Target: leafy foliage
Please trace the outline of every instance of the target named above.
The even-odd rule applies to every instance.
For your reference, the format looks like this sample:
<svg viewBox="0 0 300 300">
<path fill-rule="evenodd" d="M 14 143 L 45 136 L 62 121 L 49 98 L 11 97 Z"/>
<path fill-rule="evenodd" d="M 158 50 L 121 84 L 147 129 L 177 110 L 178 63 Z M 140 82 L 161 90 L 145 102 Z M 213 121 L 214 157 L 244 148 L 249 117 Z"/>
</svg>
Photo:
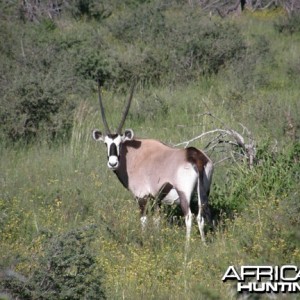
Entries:
<svg viewBox="0 0 300 300">
<path fill-rule="evenodd" d="M 238 169 L 233 167 L 227 170 L 226 179 L 221 186 L 216 185 L 214 188 L 213 196 L 212 200 L 214 209 L 220 214 L 220 212 L 231 215 L 242 210 L 246 206 L 248 206 L 249 199 L 254 198 L 258 201 L 262 198 L 268 198 L 274 196 L 279 197 L 285 197 L 288 192 L 293 188 L 295 180 L 300 179 L 299 167 L 298 165 L 300 154 L 300 143 L 295 143 L 291 148 L 281 153 L 272 153 L 270 145 L 267 144 L 258 149 L 257 158 L 257 165 L 252 171 L 245 168 Z M 260 191 L 264 191 L 263 195 Z"/>
<path fill-rule="evenodd" d="M 228 22 L 211 21 L 197 9 L 192 9 L 188 7 L 182 6 L 176 9 L 176 13 L 171 17 L 165 5 L 154 2 L 142 6 L 140 10 L 135 10 L 119 19 L 113 20 L 109 26 L 111 32 L 118 39 L 126 43 L 131 43 L 144 48 L 139 55 L 143 56 L 141 68 L 135 72 L 143 79 L 147 81 L 156 82 L 167 77 L 174 81 L 184 81 L 192 79 L 205 74 L 217 73 L 224 64 L 228 63 L 235 57 L 242 55 L 245 49 L 243 40 L 238 28 L 232 24 Z M 147 72 L 142 72 L 144 68 Z"/>
<path fill-rule="evenodd" d="M 29 279 L 22 279 L 22 276 L 7 276 L 0 285 L 3 290 L 7 293 L 25 299 L 106 299 L 102 285 L 102 280 L 103 274 L 97 269 L 95 256 L 91 249 L 90 245 L 95 233 L 93 226 L 86 227 L 74 230 L 62 235 L 54 237 L 46 241 L 47 245 L 44 254 L 39 263 L 39 266 Z"/>
<path fill-rule="evenodd" d="M 86 17 L 90 19 L 95 19 L 98 21 L 102 21 L 102 20 L 107 18 L 111 15 L 113 6 L 109 3 L 111 1 L 107 1 L 85 0 L 73 0 L 69 1 L 65 1 L 69 4 L 65 4 L 66 8 L 67 11 L 71 13 L 71 15 L 75 17 L 77 19 L 82 17 Z"/>
<path fill-rule="evenodd" d="M 21 54 L 17 46 L 18 33 L 11 33 L 9 27 L 3 27 L 2 36 L 8 35 L 11 46 L 11 50 L 10 54 L 4 52 L 1 60 L 5 65 L 5 71 L 1 79 L 1 84 L 4 88 L 2 89 L 1 94 L 4 110 L 1 111 L 1 134 L 13 140 L 17 140 L 21 137 L 29 140 L 35 137 L 40 137 L 45 136 L 50 139 L 54 137 L 62 137 L 67 136 L 72 125 L 72 120 L 71 115 L 74 105 L 71 101 L 67 101 L 65 90 L 71 90 L 73 86 L 72 79 L 71 81 L 68 72 L 62 72 L 66 56 L 62 54 L 62 49 L 53 28 L 43 23 L 37 28 L 33 28 L 33 32 L 28 33 L 24 33 L 21 43 Z M 39 35 L 36 35 L 36 30 L 39 30 Z"/>
<path fill-rule="evenodd" d="M 290 34 L 299 33 L 300 31 L 300 17 L 299 13 L 295 13 L 288 17 L 282 18 L 274 23 L 274 28 L 280 33 L 286 34 Z"/>
<path fill-rule="evenodd" d="M 231 64 L 221 71 L 225 83 L 226 81 L 228 87 L 224 94 L 229 100 L 227 104 L 231 109 L 234 109 L 247 100 L 245 96 L 246 92 L 251 92 L 256 89 L 265 88 L 269 86 L 271 81 L 270 74 L 266 72 L 266 68 L 274 68 L 274 55 L 270 47 L 270 42 L 266 36 L 258 36 L 250 43 L 249 42 L 247 49 L 242 56 L 237 55 Z"/>
<path fill-rule="evenodd" d="M 0 83 L 3 88 L 0 93 L 4 108 L 1 112 L 0 134 L 5 138 L 15 141 L 22 139 L 28 141 L 47 138 L 49 141 L 57 139 L 69 139 L 73 124 L 73 112 L 80 99 L 95 91 L 95 80 L 100 79 L 103 85 L 112 87 L 129 86 L 131 77 L 138 77 L 142 85 L 157 84 L 162 81 L 173 84 L 177 82 L 181 83 L 214 73 L 218 73 L 220 69 L 245 52 L 246 46 L 237 26 L 229 22 L 213 21 L 202 15 L 200 10 L 193 10 L 185 6 L 175 9 L 174 17 L 171 13 L 173 8 L 158 2 L 142 3 L 120 12 L 113 6 L 106 8 L 107 2 L 88 1 L 71 1 L 68 7 L 74 9 L 74 14 L 79 17 L 85 15 L 91 20 L 81 25 L 74 23 L 68 27 L 58 18 L 50 19 L 41 14 L 37 23 L 27 23 L 23 24 L 19 21 L 2 22 L 0 32 L 1 39 L 7 41 L 1 47 L 0 63 L 3 74 L 0 79 Z M 65 22 L 73 22 L 67 16 Z M 114 9 L 114 14 L 105 13 Z M 35 6 L 43 3 L 30 3 Z"/>
</svg>

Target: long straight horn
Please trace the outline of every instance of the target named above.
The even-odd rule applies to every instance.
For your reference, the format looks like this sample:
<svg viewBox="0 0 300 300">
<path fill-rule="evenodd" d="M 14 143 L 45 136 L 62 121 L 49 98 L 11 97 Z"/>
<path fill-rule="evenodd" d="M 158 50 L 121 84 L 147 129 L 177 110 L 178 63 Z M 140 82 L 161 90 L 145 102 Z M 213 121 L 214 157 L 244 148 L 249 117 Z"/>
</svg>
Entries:
<svg viewBox="0 0 300 300">
<path fill-rule="evenodd" d="M 121 131 L 124 124 L 129 111 L 129 110 L 133 96 L 134 90 L 136 84 L 136 80 L 134 80 L 132 85 L 131 88 L 130 94 L 128 99 L 127 104 L 123 112 L 121 121 L 117 130 L 117 133 L 120 134 L 121 134 Z"/>
<path fill-rule="evenodd" d="M 111 133 L 109 129 L 107 121 L 105 115 L 105 113 L 102 100 L 101 93 L 101 89 L 100 80 L 98 80 L 98 95 L 101 112 L 101 115 L 102 119 L 105 129 L 106 134 L 107 134 Z"/>
</svg>

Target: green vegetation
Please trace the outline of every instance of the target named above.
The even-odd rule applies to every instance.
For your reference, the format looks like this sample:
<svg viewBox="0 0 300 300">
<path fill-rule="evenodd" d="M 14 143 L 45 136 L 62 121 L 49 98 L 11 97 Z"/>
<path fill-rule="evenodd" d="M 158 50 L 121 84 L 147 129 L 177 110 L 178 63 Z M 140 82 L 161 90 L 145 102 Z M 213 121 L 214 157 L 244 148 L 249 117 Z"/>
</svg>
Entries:
<svg viewBox="0 0 300 300">
<path fill-rule="evenodd" d="M 214 15 L 209 18 L 199 8 L 180 1 L 74 1 L 56 1 L 58 6 L 49 12 L 42 4 L 32 11 L 23 4 L 6 1 L 0 4 L 0 99 L 1 103 L 0 120 L 0 298 L 7 299 L 217 299 L 235 299 L 234 286 L 220 281 L 228 266 L 300 264 L 300 100 L 300 49 L 299 16 L 285 17 L 281 10 L 250 13 L 246 11 L 241 16 L 222 19 Z M 106 150 L 92 140 L 91 130 L 102 127 L 96 92 L 96 79 L 101 79 L 108 123 L 117 127 L 132 78 L 137 76 L 139 80 L 126 124 L 126 128 L 133 128 L 137 136 L 159 139 L 170 144 L 177 144 L 207 131 L 226 126 L 242 133 L 241 123 L 249 129 L 256 142 L 257 158 L 252 170 L 242 161 L 227 160 L 216 164 L 210 200 L 217 226 L 213 232 L 208 232 L 208 245 L 203 244 L 194 225 L 188 259 L 184 261 L 185 227 L 179 222 L 173 225 L 169 218 L 177 212 L 163 208 L 160 228 L 152 226 L 151 219 L 145 233 L 141 231 L 137 204 L 106 166 Z M 203 149 L 213 136 L 207 136 L 191 144 Z M 211 150 L 207 152 L 216 163 L 227 155 Z"/>
</svg>

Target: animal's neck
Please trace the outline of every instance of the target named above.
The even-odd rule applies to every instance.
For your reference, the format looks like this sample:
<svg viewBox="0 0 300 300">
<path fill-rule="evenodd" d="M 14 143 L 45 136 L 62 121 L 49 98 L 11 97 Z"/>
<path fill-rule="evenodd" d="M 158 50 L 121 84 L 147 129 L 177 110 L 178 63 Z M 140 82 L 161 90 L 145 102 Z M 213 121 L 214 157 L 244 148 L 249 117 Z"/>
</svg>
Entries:
<svg viewBox="0 0 300 300">
<path fill-rule="evenodd" d="M 119 170 L 115 170 L 113 171 L 116 175 L 119 180 L 126 189 L 128 189 L 128 177 L 127 172 L 122 172 L 121 169 L 117 169 Z"/>
<path fill-rule="evenodd" d="M 120 164 L 118 169 L 114 171 L 119 180 L 126 189 L 128 189 L 128 178 L 127 169 L 126 156 L 127 152 L 126 145 L 122 144 L 120 149 L 120 153 L 119 162 Z"/>
<path fill-rule="evenodd" d="M 139 140 L 130 140 L 132 141 L 127 141 L 121 145 L 120 152 L 120 157 L 119 159 L 120 165 L 118 169 L 114 171 L 119 180 L 126 189 L 129 189 L 129 184 L 128 171 L 127 171 L 131 163 L 129 158 L 128 160 L 128 153 L 133 151 L 137 151 L 141 146 L 141 141 Z"/>
</svg>

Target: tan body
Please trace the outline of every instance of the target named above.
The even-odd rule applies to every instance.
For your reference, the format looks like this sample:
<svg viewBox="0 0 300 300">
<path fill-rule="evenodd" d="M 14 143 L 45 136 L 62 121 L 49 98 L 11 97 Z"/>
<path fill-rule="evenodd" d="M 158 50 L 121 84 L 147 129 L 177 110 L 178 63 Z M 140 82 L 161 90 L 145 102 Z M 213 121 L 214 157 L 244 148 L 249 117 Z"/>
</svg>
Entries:
<svg viewBox="0 0 300 300">
<path fill-rule="evenodd" d="M 123 144 L 122 144 L 120 156 L 120 166 L 116 173 L 121 181 L 136 197 L 141 198 L 148 196 L 156 196 L 164 183 L 168 182 L 174 186 L 180 177 L 180 173 L 178 169 L 178 165 L 182 165 L 182 167 L 191 170 L 196 175 L 194 169 L 190 163 L 186 161 L 185 154 L 185 150 L 181 149 L 173 149 L 155 140 L 146 140 L 137 140 L 127 141 Z"/>
</svg>

